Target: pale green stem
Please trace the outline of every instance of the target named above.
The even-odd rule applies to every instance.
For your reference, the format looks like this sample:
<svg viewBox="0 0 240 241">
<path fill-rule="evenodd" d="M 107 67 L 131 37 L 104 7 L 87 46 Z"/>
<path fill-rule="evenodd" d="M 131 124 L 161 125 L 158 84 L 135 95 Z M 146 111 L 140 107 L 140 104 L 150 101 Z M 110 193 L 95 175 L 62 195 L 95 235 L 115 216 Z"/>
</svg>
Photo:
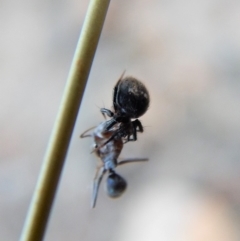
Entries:
<svg viewBox="0 0 240 241">
<path fill-rule="evenodd" d="M 104 22 L 110 0 L 91 0 L 88 9 L 84 23 L 74 57 L 58 114 L 49 144 L 36 187 L 22 233 L 20 241 L 40 241 L 43 239 L 49 216 L 58 184 L 66 155 L 74 126 L 78 112 L 93 59 Z"/>
</svg>

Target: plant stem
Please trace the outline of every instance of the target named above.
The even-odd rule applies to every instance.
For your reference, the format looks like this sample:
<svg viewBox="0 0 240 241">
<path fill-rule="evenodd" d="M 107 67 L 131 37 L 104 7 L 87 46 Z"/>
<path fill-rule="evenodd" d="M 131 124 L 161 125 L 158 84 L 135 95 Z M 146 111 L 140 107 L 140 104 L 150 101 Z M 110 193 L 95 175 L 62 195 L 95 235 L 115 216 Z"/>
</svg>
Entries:
<svg viewBox="0 0 240 241">
<path fill-rule="evenodd" d="M 49 216 L 60 177 L 66 155 L 71 137 L 78 112 L 92 63 L 105 18 L 110 0 L 91 0 L 89 5 L 84 23 L 74 57 L 60 107 L 56 120 L 42 167 L 37 184 L 21 236 L 20 241 L 40 241 L 43 239 Z"/>
</svg>

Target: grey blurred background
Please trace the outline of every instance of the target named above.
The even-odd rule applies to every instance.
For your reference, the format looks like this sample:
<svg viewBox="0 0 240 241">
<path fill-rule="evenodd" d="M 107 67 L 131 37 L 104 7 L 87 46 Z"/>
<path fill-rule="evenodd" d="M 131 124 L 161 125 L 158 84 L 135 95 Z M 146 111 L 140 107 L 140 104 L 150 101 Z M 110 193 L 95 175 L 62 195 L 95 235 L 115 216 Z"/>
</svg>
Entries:
<svg viewBox="0 0 240 241">
<path fill-rule="evenodd" d="M 73 135 L 58 191 L 45 237 L 46 241 L 58 240 L 111 241 L 129 240 L 134 241 L 158 240 L 171 241 L 240 241 L 240 139 L 239 135 L 240 127 L 240 0 L 192 0 L 168 1 L 164 0 L 120 1 L 112 1 L 110 6 Z M 14 1 L 0 1 L 0 85 L 1 107 L 0 164 L 0 241 L 18 240 L 34 189 L 61 98 L 71 62 L 88 4 L 87 0 L 54 1 L 26 0 Z M 145 132 L 140 134 L 137 142 L 127 144 L 120 157 L 150 157 L 148 163 L 126 165 L 118 168 L 118 172 L 128 180 L 128 190 L 121 198 L 114 200 L 107 197 L 104 191 L 104 185 L 101 186 L 96 209 L 90 209 L 91 187 L 97 161 L 95 156 L 90 153 L 91 139 L 79 139 L 79 135 L 87 129 L 100 123 L 103 119 L 99 111 L 101 107 L 111 108 L 112 89 L 124 69 L 127 75 L 135 76 L 144 82 L 148 88 L 151 96 L 151 104 L 147 113 L 140 118 L 145 128 Z"/>
</svg>

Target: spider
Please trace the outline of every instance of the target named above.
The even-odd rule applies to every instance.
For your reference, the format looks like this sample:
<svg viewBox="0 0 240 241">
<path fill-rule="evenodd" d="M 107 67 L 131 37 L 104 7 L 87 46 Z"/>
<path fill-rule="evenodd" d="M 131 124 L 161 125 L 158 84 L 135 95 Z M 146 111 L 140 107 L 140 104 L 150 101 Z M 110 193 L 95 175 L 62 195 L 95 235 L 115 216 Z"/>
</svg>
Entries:
<svg viewBox="0 0 240 241">
<path fill-rule="evenodd" d="M 133 162 L 138 162 L 147 161 L 147 158 L 141 158 L 127 159 L 120 161 L 117 160 L 122 150 L 123 146 L 123 139 L 119 135 L 115 135 L 116 131 L 118 131 L 118 124 L 113 127 L 109 130 L 106 129 L 106 125 L 108 125 L 108 121 L 106 121 L 99 124 L 90 135 L 88 132 L 94 128 L 94 127 L 87 130 L 79 137 L 83 138 L 88 137 L 93 137 L 94 144 L 93 151 L 99 157 L 101 161 L 101 165 L 97 169 L 94 179 L 93 188 L 92 201 L 91 205 L 93 209 L 96 205 L 97 197 L 100 184 L 104 175 L 108 172 L 108 176 L 106 182 L 106 187 L 107 193 L 109 197 L 114 198 L 121 196 L 127 188 L 127 183 L 125 179 L 115 172 L 115 168 L 120 165 Z"/>
<path fill-rule="evenodd" d="M 126 142 L 131 141 L 137 141 L 137 132 L 143 132 L 143 127 L 141 123 L 137 118 L 143 115 L 147 110 L 149 106 L 150 98 L 148 91 L 142 82 L 133 77 L 129 76 L 123 78 L 124 72 L 118 81 L 115 86 L 113 92 L 113 111 L 105 108 L 101 108 L 101 112 L 104 116 L 106 115 L 112 118 L 106 122 L 105 127 L 106 131 L 110 130 L 114 125 L 118 124 L 119 129 L 115 131 L 112 137 L 109 138 L 104 144 L 113 139 L 117 136 L 124 138 Z M 132 119 L 136 119 L 133 122 Z"/>
</svg>

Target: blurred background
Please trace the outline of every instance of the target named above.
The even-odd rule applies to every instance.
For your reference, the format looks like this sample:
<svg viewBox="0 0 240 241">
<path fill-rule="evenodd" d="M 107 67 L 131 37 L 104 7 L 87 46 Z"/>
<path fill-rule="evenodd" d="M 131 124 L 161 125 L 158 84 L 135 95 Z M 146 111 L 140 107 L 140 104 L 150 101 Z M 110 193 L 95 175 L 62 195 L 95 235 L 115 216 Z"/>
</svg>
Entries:
<svg viewBox="0 0 240 241">
<path fill-rule="evenodd" d="M 45 237 L 45 241 L 63 241 L 67 240 L 102 241 L 119 240 L 144 241 L 148 240 L 181 241 L 240 241 L 240 134 L 240 13 L 240 1 L 236 0 L 168 0 L 116 1 L 112 0 L 90 74 L 82 105 L 78 117 Z M 8 0 L 0 2 L 0 87 L 1 109 L 0 162 L 0 240 L 18 240 L 20 235 L 55 119 L 78 38 L 89 1 Z M 99 107 L 112 107 L 112 90 L 117 80 L 125 69 L 127 75 L 131 75 L 143 81 L 149 90 L 151 98 L 150 108 L 145 115 L 140 118 L 145 128 L 145 132 L 138 135 L 138 141 L 126 144 L 120 157 L 148 157 L 150 162 L 121 166 L 117 170 L 128 182 L 128 189 L 121 198 L 113 200 L 108 198 L 104 190 L 104 179 L 100 189 L 97 206 L 93 211 L 90 207 L 91 189 L 97 160 L 94 154 L 90 154 L 92 142 L 91 138 L 80 139 L 79 135 L 87 129 L 97 125 L 103 120 Z"/>
</svg>

